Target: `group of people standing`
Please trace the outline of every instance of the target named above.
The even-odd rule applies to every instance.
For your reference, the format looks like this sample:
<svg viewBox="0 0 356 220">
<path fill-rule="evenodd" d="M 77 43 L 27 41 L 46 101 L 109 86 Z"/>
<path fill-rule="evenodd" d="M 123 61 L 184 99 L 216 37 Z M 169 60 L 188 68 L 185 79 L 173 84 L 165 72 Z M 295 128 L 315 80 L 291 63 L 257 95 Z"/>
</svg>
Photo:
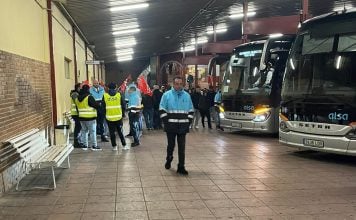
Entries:
<svg viewBox="0 0 356 220">
<path fill-rule="evenodd" d="M 200 118 L 201 119 L 201 123 L 204 128 L 205 128 L 205 118 L 207 121 L 209 130 L 210 129 L 212 129 L 211 118 L 213 115 L 217 130 L 218 129 L 222 129 L 220 128 L 219 117 L 219 111 L 217 111 L 217 107 L 221 102 L 221 94 L 220 90 L 214 91 L 214 89 L 211 85 L 208 89 L 204 88 L 204 89 L 199 88 L 201 87 L 197 87 L 194 89 L 190 89 L 189 92 L 193 103 L 194 109 L 194 117 L 192 125 L 191 124 L 190 128 L 196 127 L 194 128 L 199 128 L 198 122 L 199 123 Z"/>
<path fill-rule="evenodd" d="M 203 128 L 205 126 L 204 121 L 206 116 L 208 123 L 208 127 L 212 128 L 210 116 L 211 110 L 219 100 L 219 92 L 216 94 L 212 88 L 209 90 L 197 88 L 188 92 L 183 89 L 183 80 L 180 76 L 176 76 L 173 80 L 173 88 L 166 91 L 164 87 L 154 86 L 152 94 L 142 94 L 134 82 L 127 86 L 125 93 L 121 94 L 118 90 L 116 83 L 111 83 L 105 88 L 99 84 L 98 80 L 93 80 L 93 86 L 76 84 L 70 95 L 72 104 L 71 111 L 71 115 L 75 122 L 74 137 L 74 146 L 86 150 L 90 148 L 94 151 L 98 151 L 102 150 L 97 143 L 97 135 L 100 135 L 102 142 L 109 142 L 105 135 L 105 130 L 109 130 L 111 143 L 114 151 L 118 150 L 115 133 L 118 133 L 123 149 L 128 149 L 123 131 L 123 119 L 127 110 L 128 114 L 130 127 L 130 132 L 127 136 L 133 136 L 133 141 L 130 147 L 140 146 L 140 137 L 142 133 L 142 114 L 144 117 L 147 130 L 160 129 L 164 128 L 167 136 L 167 152 L 165 168 L 170 170 L 176 139 L 178 146 L 178 164 L 177 173 L 184 175 L 189 174 L 185 168 L 185 149 L 186 135 L 192 127 L 194 122 L 195 128 L 198 128 L 198 122 L 201 114 Z"/>
<path fill-rule="evenodd" d="M 117 87 L 115 83 L 110 83 L 106 89 L 100 85 L 98 81 L 94 79 L 93 86 L 76 84 L 74 90 L 71 91 L 71 115 L 75 122 L 74 135 L 74 147 L 81 148 L 85 150 L 90 148 L 94 151 L 102 151 L 101 147 L 97 144 L 97 135 L 100 135 L 102 142 L 107 142 L 109 141 L 105 135 L 105 130 L 109 130 L 113 150 L 118 150 L 115 133 L 117 131 L 119 135 L 123 148 L 126 149 L 126 142 L 123 133 L 123 124 L 122 119 L 125 115 L 126 104 L 121 94 L 117 91 Z M 92 146 L 88 146 L 90 142 Z"/>
</svg>

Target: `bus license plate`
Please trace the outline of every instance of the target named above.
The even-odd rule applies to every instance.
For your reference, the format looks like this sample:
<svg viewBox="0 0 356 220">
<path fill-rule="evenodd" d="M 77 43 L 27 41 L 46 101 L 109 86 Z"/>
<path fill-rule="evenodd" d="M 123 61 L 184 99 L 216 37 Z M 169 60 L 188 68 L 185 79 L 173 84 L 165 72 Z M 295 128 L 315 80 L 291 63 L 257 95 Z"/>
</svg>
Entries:
<svg viewBox="0 0 356 220">
<path fill-rule="evenodd" d="M 324 146 L 324 142 L 319 140 L 308 139 L 304 139 L 304 144 L 308 146 L 320 148 L 323 148 Z"/>
<path fill-rule="evenodd" d="M 231 126 L 235 128 L 242 128 L 242 124 L 240 123 L 232 123 L 232 125 Z"/>
</svg>

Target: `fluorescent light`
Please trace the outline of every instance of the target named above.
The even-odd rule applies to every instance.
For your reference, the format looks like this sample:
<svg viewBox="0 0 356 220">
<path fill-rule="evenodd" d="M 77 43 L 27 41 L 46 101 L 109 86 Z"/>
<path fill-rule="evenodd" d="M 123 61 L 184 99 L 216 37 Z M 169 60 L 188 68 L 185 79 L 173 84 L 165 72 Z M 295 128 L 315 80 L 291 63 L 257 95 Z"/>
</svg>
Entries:
<svg viewBox="0 0 356 220">
<path fill-rule="evenodd" d="M 138 23 L 136 22 L 132 22 L 130 23 L 126 23 L 117 25 L 117 27 L 112 27 L 113 32 L 114 31 L 118 31 L 132 29 L 138 29 L 139 27 Z"/>
<path fill-rule="evenodd" d="M 216 25 L 215 31 L 217 32 L 215 33 L 223 33 L 227 31 L 228 30 L 226 24 L 223 23 L 221 24 Z M 209 34 L 209 35 L 214 33 L 213 27 L 211 26 L 210 25 L 207 29 L 207 34 Z"/>
<path fill-rule="evenodd" d="M 236 14 L 232 14 L 228 16 L 232 19 L 236 19 L 243 18 L 244 16 L 244 14 L 243 13 L 240 13 Z M 256 12 L 254 11 L 250 11 L 252 12 L 247 12 L 247 17 L 251 17 L 256 15 Z"/>
<path fill-rule="evenodd" d="M 140 4 L 136 4 L 126 5 L 114 7 L 110 8 L 110 10 L 111 12 L 122 11 L 134 9 L 145 8 L 149 6 L 149 4 L 147 3 L 142 3 Z"/>
<path fill-rule="evenodd" d="M 220 29 L 216 29 L 216 33 L 223 33 L 227 31 L 227 28 L 224 28 Z M 213 31 L 207 31 L 207 34 L 212 34 L 215 32 Z"/>
<path fill-rule="evenodd" d="M 111 0 L 113 1 L 109 1 L 109 4 L 112 6 L 131 5 L 129 4 L 143 3 L 147 1 L 145 0 Z"/>
<path fill-rule="evenodd" d="M 193 38 L 191 41 L 191 44 L 195 44 L 195 43 L 199 44 L 203 44 L 208 42 L 208 38 L 206 37 L 201 37 L 197 38 L 197 42 L 196 39 Z"/>
<path fill-rule="evenodd" d="M 195 46 L 190 45 L 192 46 L 182 47 L 181 48 L 181 52 L 185 52 L 194 51 L 195 50 Z"/>
<path fill-rule="evenodd" d="M 133 46 L 137 44 L 136 40 L 134 39 L 126 39 L 124 40 L 119 40 L 115 41 L 115 47 L 119 49 L 120 48 L 128 48 Z"/>
<path fill-rule="evenodd" d="M 118 56 L 117 61 L 121 62 L 125 61 L 129 61 L 133 59 L 132 55 L 127 55 L 129 56 L 125 56 L 119 57 Z"/>
<path fill-rule="evenodd" d="M 111 34 L 115 35 L 123 35 L 135 33 L 137 33 L 141 30 L 138 28 L 134 28 L 136 29 L 131 29 L 116 31 Z"/>
<path fill-rule="evenodd" d="M 273 33 L 275 34 L 271 34 L 270 33 L 269 38 L 276 38 L 281 37 L 284 35 L 281 33 Z"/>
<path fill-rule="evenodd" d="M 134 54 L 134 52 L 132 48 L 128 48 L 128 49 L 117 50 L 116 53 L 116 55 L 120 57 L 121 56 L 125 56 Z"/>
<path fill-rule="evenodd" d="M 117 54 L 122 53 L 133 53 L 134 52 L 132 48 L 128 48 L 124 49 L 118 50 L 116 52 Z"/>
</svg>

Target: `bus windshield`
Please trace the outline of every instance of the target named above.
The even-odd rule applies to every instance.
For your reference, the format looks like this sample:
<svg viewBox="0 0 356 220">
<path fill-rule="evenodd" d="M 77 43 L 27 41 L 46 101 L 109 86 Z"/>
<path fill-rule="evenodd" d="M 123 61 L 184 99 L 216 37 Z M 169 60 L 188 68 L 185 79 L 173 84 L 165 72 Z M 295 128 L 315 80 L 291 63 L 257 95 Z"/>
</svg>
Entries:
<svg viewBox="0 0 356 220">
<path fill-rule="evenodd" d="M 341 98 L 347 103 L 355 103 L 356 98 L 356 33 L 338 34 L 327 36 L 319 36 L 313 37 L 310 31 L 306 31 L 297 37 L 295 44 L 288 61 L 283 90 L 283 99 L 288 100 L 294 97 L 306 98 L 313 97 L 329 97 L 330 101 L 339 102 Z"/>
<path fill-rule="evenodd" d="M 258 73 L 260 68 L 260 64 L 264 43 L 258 43 L 260 44 L 248 45 L 242 46 L 235 49 L 234 53 L 231 58 L 223 79 L 223 86 L 222 91 L 223 95 L 235 95 L 239 90 L 246 91 L 250 88 L 252 88 L 252 76 L 256 76 Z"/>
</svg>

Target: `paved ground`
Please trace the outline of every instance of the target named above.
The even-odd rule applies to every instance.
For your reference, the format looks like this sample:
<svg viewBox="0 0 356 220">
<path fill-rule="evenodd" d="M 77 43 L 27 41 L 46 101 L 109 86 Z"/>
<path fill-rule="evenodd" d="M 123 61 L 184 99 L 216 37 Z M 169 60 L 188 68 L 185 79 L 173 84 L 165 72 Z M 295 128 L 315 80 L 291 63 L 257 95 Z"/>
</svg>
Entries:
<svg viewBox="0 0 356 220">
<path fill-rule="evenodd" d="M 35 190 L 20 192 L 10 192 L 0 198 L 0 219 L 121 219 L 304 219 L 356 219 L 356 161 L 354 157 L 341 156 L 314 152 L 302 152 L 280 145 L 276 137 L 247 134 L 238 134 L 224 133 L 201 128 L 193 131 L 188 135 L 187 146 L 187 163 L 188 177 L 178 176 L 176 172 L 177 155 L 173 161 L 174 167 L 170 170 L 164 170 L 166 141 L 164 133 L 160 131 L 145 132 L 141 146 L 127 151 L 112 152 L 109 144 L 102 145 L 104 152 L 87 152 L 77 149 L 71 155 L 72 168 L 68 170 L 57 170 L 58 188 L 53 191 Z M 38 175 L 28 175 L 22 185 L 51 182 L 49 176 L 43 171 Z"/>
</svg>

